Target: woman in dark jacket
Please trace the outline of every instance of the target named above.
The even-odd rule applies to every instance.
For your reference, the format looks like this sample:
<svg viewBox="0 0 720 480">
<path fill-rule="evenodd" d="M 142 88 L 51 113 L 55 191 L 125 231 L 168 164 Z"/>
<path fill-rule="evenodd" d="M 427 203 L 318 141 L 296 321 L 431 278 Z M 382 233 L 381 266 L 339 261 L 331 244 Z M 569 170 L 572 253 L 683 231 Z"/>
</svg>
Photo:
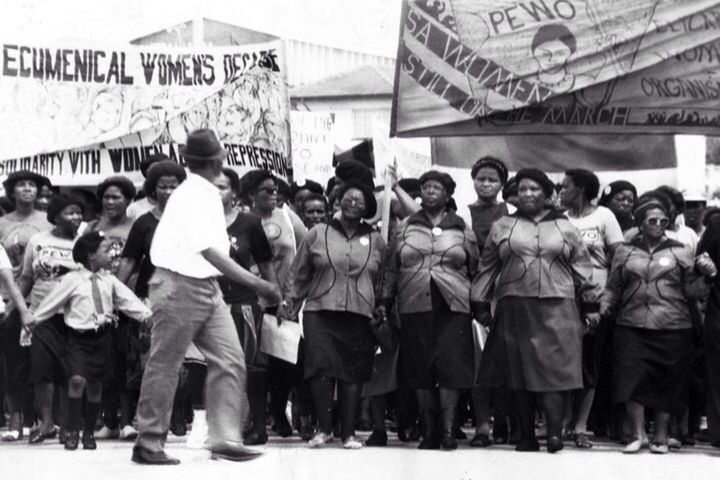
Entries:
<svg viewBox="0 0 720 480">
<path fill-rule="evenodd" d="M 344 448 L 354 449 L 363 447 L 355 436 L 354 427 L 362 384 L 370 380 L 373 362 L 374 340 L 370 325 L 375 305 L 375 284 L 381 268 L 385 245 L 379 233 L 362 220 L 374 217 L 377 208 L 372 186 L 352 180 L 343 184 L 337 193 L 341 209 L 327 224 L 320 224 L 312 228 L 300 245 L 286 278 L 284 299 L 277 316 L 284 320 L 295 319 L 305 300 L 303 323 L 304 333 L 304 377 L 310 380 L 313 398 L 319 423 L 319 431 L 309 442 L 309 447 L 319 447 L 332 441 L 332 404 L 334 388 L 337 380 L 340 408 L 341 433 Z"/>
<path fill-rule="evenodd" d="M 380 316 L 389 312 L 396 295 L 402 332 L 401 336 L 400 353 L 405 380 L 408 387 L 415 389 L 423 420 L 423 440 L 418 447 L 422 449 L 454 449 L 458 446 L 452 433 L 460 390 L 473 386 L 474 367 L 470 307 L 470 284 L 476 270 L 478 251 L 475 235 L 466 223 L 448 207 L 455 185 L 450 175 L 430 170 L 420 177 L 422 210 L 405 219 L 396 230 L 390 249 L 382 294 L 382 305 L 378 308 Z M 438 432 L 437 424 L 442 423 L 442 435 Z"/>
<path fill-rule="evenodd" d="M 618 180 L 611 183 L 603 189 L 598 204 L 611 210 L 617 219 L 622 231 L 625 232 L 635 226 L 633 218 L 633 211 L 637 198 L 637 191 L 635 186 L 630 182 L 623 180 Z"/>
<path fill-rule="evenodd" d="M 537 451 L 539 447 L 534 431 L 535 409 L 533 399 L 537 395 L 548 422 L 548 451 L 552 453 L 562 449 L 562 423 L 565 410 L 566 392 L 582 388 L 582 352 L 583 316 L 587 324 L 596 325 L 599 320 L 597 299 L 599 290 L 592 280 L 592 264 L 579 232 L 564 216 L 545 206 L 546 199 L 552 196 L 554 185 L 543 172 L 535 169 L 521 169 L 517 175 L 519 194 L 518 212 L 502 218 L 494 224 L 484 248 L 472 294 L 477 320 L 491 328 L 481 362 L 478 383 L 486 387 L 508 386 L 514 393 L 520 421 L 520 442 L 515 449 L 519 451 Z M 492 301 L 497 301 L 494 323 L 491 314 Z"/>
<path fill-rule="evenodd" d="M 644 426 L 644 408 L 655 409 L 655 435 L 649 450 L 660 454 L 668 452 L 668 426 L 671 414 L 682 407 L 693 359 L 693 332 L 688 299 L 701 297 L 709 291 L 709 282 L 695 271 L 708 275 L 713 273 L 714 266 L 708 258 L 695 261 L 689 248 L 665 235 L 665 230 L 670 221 L 666 207 L 658 201 L 651 199 L 638 207 L 633 214 L 641 233 L 631 241 L 620 246 L 615 255 L 602 304 L 603 314 L 615 313 L 616 323 L 613 340 L 614 346 L 614 402 L 624 403 L 632 424 L 634 439 L 625 447 L 624 453 L 636 453 L 647 443 Z"/>
</svg>

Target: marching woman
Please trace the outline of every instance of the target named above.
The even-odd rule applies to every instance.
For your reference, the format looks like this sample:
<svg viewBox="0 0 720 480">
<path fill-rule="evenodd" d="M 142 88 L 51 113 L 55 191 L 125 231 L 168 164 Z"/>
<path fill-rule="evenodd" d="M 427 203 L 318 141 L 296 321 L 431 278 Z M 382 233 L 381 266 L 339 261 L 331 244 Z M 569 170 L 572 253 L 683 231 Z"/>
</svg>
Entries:
<svg viewBox="0 0 720 480">
<path fill-rule="evenodd" d="M 0 294 L 4 300 L 10 299 L 19 308 L 12 311 L 8 308 L 4 320 L 0 324 L 0 352 L 5 368 L 5 389 L 9 416 L 9 431 L 1 437 L 5 441 L 15 441 L 22 437 L 22 417 L 23 405 L 29 385 L 28 380 L 29 360 L 29 348 L 19 346 L 18 340 L 23 322 L 23 317 L 26 321 L 28 312 L 24 300 L 18 303 L 12 292 L 13 277 L 21 267 L 23 260 L 26 246 L 30 238 L 38 232 L 51 230 L 53 226 L 47 220 L 47 214 L 36 207 L 40 189 L 46 182 L 46 178 L 29 171 L 20 171 L 10 174 L 3 184 L 7 196 L 15 207 L 13 212 L 0 217 L 0 241 L 9 263 L 2 268 L 11 268 L 9 277 L 3 276 L 4 281 L 0 288 Z"/>
<path fill-rule="evenodd" d="M 508 203 L 498 201 L 498 195 L 503 189 L 508 179 L 508 170 L 504 162 L 496 158 L 487 156 L 479 159 L 474 165 L 471 171 L 471 175 L 477 196 L 477 201 L 467 207 L 467 213 L 459 212 L 465 220 L 469 222 L 475 235 L 481 252 L 494 222 L 509 213 Z M 508 441 L 508 427 L 507 423 L 509 400 L 509 394 L 506 389 L 490 391 L 481 387 L 472 387 L 471 394 L 476 424 L 475 434 L 470 442 L 471 446 L 483 447 L 495 443 L 502 444 Z M 494 421 L 491 442 L 489 425 L 491 402 L 493 407 Z M 481 346 L 476 344 L 476 354 L 481 351 Z"/>
<path fill-rule="evenodd" d="M 103 381 L 112 373 L 112 330 L 117 320 L 113 312 L 118 310 L 142 322 L 151 316 L 151 311 L 122 283 L 110 271 L 112 243 L 100 232 L 92 232 L 79 238 L 73 248 L 73 260 L 84 267 L 70 272 L 54 287 L 33 312 L 34 319 L 39 323 L 51 318 L 62 310 L 66 327 L 65 361 L 68 386 L 67 435 L 64 448 L 68 450 L 78 449 L 80 425 L 83 425 L 82 444 L 84 450 L 93 450 L 97 448 L 94 436 L 95 423 L 99 412 Z M 84 419 L 81 423 L 84 392 L 87 397 Z"/>
<path fill-rule="evenodd" d="M 44 298 L 61 280 L 65 274 L 79 268 L 72 258 L 72 251 L 77 233 L 83 219 L 83 200 L 77 196 L 62 193 L 54 196 L 49 205 L 46 219 L 55 226 L 52 230 L 34 235 L 28 243 L 18 281 L 18 285 L 23 296 L 30 295 L 31 310 L 36 309 Z M 29 443 L 35 444 L 55 437 L 57 433 L 53 421 L 53 398 L 55 385 L 65 387 L 66 381 L 62 360 L 64 356 L 65 328 L 62 313 L 37 326 L 33 331 L 30 349 L 30 380 L 34 387 L 35 400 L 41 422 L 39 427 L 30 434 Z"/>
<path fill-rule="evenodd" d="M 259 352 L 259 341 L 263 315 L 259 303 L 258 294 L 253 290 L 223 277 L 219 281 L 226 304 L 230 305 L 231 312 L 245 356 L 245 360 L 248 370 L 247 390 L 253 429 L 246 435 L 243 442 L 247 445 L 261 445 L 267 442 L 266 423 L 266 411 L 267 397 L 266 378 L 267 356 Z M 251 213 L 244 213 L 234 206 L 240 192 L 241 184 L 240 179 L 235 171 L 224 167 L 222 174 L 213 182 L 219 191 L 222 200 L 230 245 L 230 257 L 243 268 L 250 270 L 255 266 L 263 279 L 276 284 L 278 283 L 272 264 L 273 253 L 259 217 Z"/>
<path fill-rule="evenodd" d="M 137 218 L 132 225 L 123 248 L 117 272 L 118 279 L 129 287 L 133 273 L 138 271 L 134 289 L 136 295 L 144 301 L 148 296 L 148 283 L 155 270 L 149 254 L 155 231 L 172 192 L 186 179 L 186 171 L 176 162 L 168 159 L 155 161 L 147 170 L 143 188 L 148 202 L 152 202 L 151 209 Z M 133 322 L 128 325 L 126 366 L 127 370 L 122 375 L 126 377 L 126 387 L 131 398 L 131 404 L 138 399 L 144 363 L 149 351 L 149 325 Z M 136 433 L 130 422 L 126 421 L 118 436 L 124 439 L 132 439 Z M 181 422 L 172 422 L 172 429 L 174 434 L 182 434 L 185 427 L 184 414 Z M 127 417 L 131 420 L 134 415 L 132 407 L 128 407 Z"/>
<path fill-rule="evenodd" d="M 461 218 L 449 207 L 456 184 L 448 174 L 430 170 L 420 177 L 422 209 L 401 222 L 394 235 L 389 252 L 378 315 L 387 316 L 396 297 L 401 329 L 400 352 L 405 385 L 415 390 L 423 421 L 423 439 L 418 449 L 454 449 L 458 446 L 454 436 L 455 418 L 460 390 L 473 386 L 474 355 L 470 301 L 470 286 L 477 267 L 478 251 L 475 235 Z"/>
<path fill-rule="evenodd" d="M 245 202 L 251 206 L 250 212 L 261 218 L 262 225 L 273 252 L 272 266 L 278 281 L 285 281 L 296 252 L 307 231 L 301 219 L 287 206 L 282 206 L 278 199 L 280 182 L 270 171 L 258 169 L 249 172 L 241 178 L 241 189 Z M 301 376 L 297 366 L 271 356 L 268 360 L 267 375 L 268 388 L 270 393 L 270 412 L 274 419 L 273 429 L 284 438 L 292 435 L 292 428 L 286 417 L 285 411 L 290 392 L 298 383 Z M 271 315 L 276 311 L 277 305 L 264 301 L 260 302 Z"/>
<path fill-rule="evenodd" d="M 667 237 L 666 230 L 670 223 L 667 206 L 650 197 L 633 212 L 640 234 L 617 249 L 602 304 L 603 315 L 614 314 L 616 319 L 614 335 L 614 401 L 625 405 L 633 430 L 633 439 L 625 448 L 624 453 L 637 453 L 646 443 L 644 408 L 652 408 L 655 412 L 655 434 L 650 447 L 651 452 L 663 454 L 668 452 L 668 431 L 670 415 L 682 409 L 693 359 L 693 332 L 688 299 L 703 297 L 709 290 L 708 278 L 715 273 L 715 266 L 708 257 L 700 257 L 695 261 L 689 247 Z"/>
<path fill-rule="evenodd" d="M 598 202 L 598 205 L 608 208 L 615 216 L 623 232 L 624 232 L 636 226 L 632 215 L 637 199 L 637 191 L 635 186 L 630 182 L 623 180 L 619 180 L 610 183 L 603 191 Z"/>
<path fill-rule="evenodd" d="M 309 447 L 319 447 L 333 440 L 332 415 L 333 393 L 337 382 L 340 406 L 341 437 L 345 448 L 354 449 L 363 447 L 355 436 L 354 428 L 362 384 L 370 379 L 373 365 L 374 339 L 370 326 L 375 306 L 375 285 L 381 268 L 385 246 L 380 234 L 363 220 L 374 217 L 377 207 L 371 184 L 350 180 L 337 191 L 341 210 L 329 223 L 316 225 L 303 240 L 287 277 L 284 300 L 278 316 L 284 320 L 295 318 L 305 300 L 303 321 L 304 327 L 304 375 L 311 383 L 312 394 L 319 423 L 319 430 L 309 443 Z"/>
<path fill-rule="evenodd" d="M 126 440 L 134 439 L 138 432 L 131 426 L 133 414 L 130 402 L 130 394 L 127 387 L 127 360 L 130 331 L 129 321 L 122 316 L 117 328 L 113 332 L 113 363 L 114 375 L 103 396 L 103 408 L 104 426 L 97 434 L 97 438 L 120 438 Z M 124 246 L 134 221 L 127 214 L 127 208 L 136 196 L 136 190 L 132 182 L 124 176 L 110 176 L 97 186 L 97 197 L 101 203 L 101 212 L 99 220 L 88 223 L 87 232 L 102 231 L 111 245 L 112 260 L 110 270 L 113 274 L 117 274 Z M 122 417 L 118 423 L 117 409 L 121 411 Z"/>
<path fill-rule="evenodd" d="M 547 450 L 552 453 L 562 449 L 562 426 L 567 392 L 582 388 L 582 316 L 588 324 L 595 326 L 598 322 L 598 290 L 592 280 L 592 264 L 579 232 L 564 216 L 546 206 L 546 200 L 553 195 L 554 185 L 544 173 L 536 169 L 521 169 L 516 176 L 518 183 L 518 211 L 497 221 L 492 228 L 484 248 L 472 293 L 476 318 L 481 324 L 491 326 L 480 366 L 478 384 L 485 387 L 509 387 L 514 393 L 519 420 L 520 442 L 515 449 L 519 451 L 538 451 L 539 447 L 534 430 L 536 397 L 547 419 L 548 427 Z M 494 318 L 490 310 L 492 300 L 497 301 Z"/>
<path fill-rule="evenodd" d="M 614 252 L 623 241 L 622 231 L 613 213 L 605 207 L 592 205 L 593 200 L 597 197 L 599 190 L 599 181 L 595 173 L 582 169 L 573 169 L 567 171 L 563 180 L 560 195 L 561 204 L 567 209 L 566 214 L 571 223 L 578 229 L 590 256 L 593 269 L 593 281 L 604 289 Z M 575 393 L 571 418 L 572 424 L 566 432 L 566 437 L 570 437 L 578 448 L 584 449 L 592 448 L 587 428 L 588 420 L 595 396 L 595 388 L 598 380 L 602 353 L 609 327 L 604 322 L 596 331 L 587 331 L 583 337 L 583 377 L 584 389 L 580 392 Z"/>
</svg>

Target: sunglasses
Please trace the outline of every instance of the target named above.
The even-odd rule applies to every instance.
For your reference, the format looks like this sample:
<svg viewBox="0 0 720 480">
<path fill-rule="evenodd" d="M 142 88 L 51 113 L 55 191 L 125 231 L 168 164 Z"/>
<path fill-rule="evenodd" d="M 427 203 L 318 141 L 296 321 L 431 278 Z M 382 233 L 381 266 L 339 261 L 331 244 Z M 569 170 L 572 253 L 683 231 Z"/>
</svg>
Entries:
<svg viewBox="0 0 720 480">
<path fill-rule="evenodd" d="M 269 195 L 277 194 L 278 192 L 278 188 L 276 187 L 262 187 L 257 190 L 258 193 L 263 192 Z"/>
<path fill-rule="evenodd" d="M 363 200 L 361 200 L 349 197 L 346 197 L 341 200 L 341 205 L 348 207 L 352 206 L 356 206 L 363 209 L 365 208 L 365 204 Z"/>
<path fill-rule="evenodd" d="M 649 217 L 644 221 L 650 226 L 659 226 L 666 227 L 669 223 L 669 219 L 666 217 Z"/>
</svg>

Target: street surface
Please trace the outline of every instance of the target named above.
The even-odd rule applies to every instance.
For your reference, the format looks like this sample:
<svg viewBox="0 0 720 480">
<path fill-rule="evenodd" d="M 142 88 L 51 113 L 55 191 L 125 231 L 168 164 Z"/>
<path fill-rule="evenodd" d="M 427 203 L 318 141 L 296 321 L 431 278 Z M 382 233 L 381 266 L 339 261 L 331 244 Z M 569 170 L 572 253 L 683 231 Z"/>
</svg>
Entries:
<svg viewBox="0 0 720 480">
<path fill-rule="evenodd" d="M 542 451 L 538 453 L 516 453 L 511 446 L 496 446 L 485 449 L 469 448 L 465 440 L 455 452 L 417 450 L 414 444 L 402 444 L 391 434 L 391 445 L 345 452 L 338 441 L 322 449 L 310 450 L 296 437 L 289 439 L 273 437 L 264 449 L 265 454 L 257 460 L 245 463 L 210 460 L 207 451 L 187 449 L 183 439 L 170 437 L 167 447 L 168 453 L 181 459 L 181 465 L 166 467 L 139 466 L 130 462 L 132 443 L 117 441 L 99 441 L 97 451 L 66 451 L 55 440 L 32 448 L 24 442 L 13 444 L 0 444 L 0 478 L 18 480 L 60 479 L 91 480 L 111 479 L 124 480 L 164 479 L 181 480 L 259 479 L 308 480 L 355 479 L 372 480 L 389 479 L 498 480 L 502 479 L 595 480 L 630 479 L 634 480 L 679 479 L 720 479 L 720 450 L 703 445 L 662 456 L 645 451 L 636 455 L 624 455 L 616 444 L 599 443 L 591 451 L 579 451 L 570 446 L 554 456 Z M 364 439 L 368 434 L 364 432 L 359 435 Z"/>
</svg>

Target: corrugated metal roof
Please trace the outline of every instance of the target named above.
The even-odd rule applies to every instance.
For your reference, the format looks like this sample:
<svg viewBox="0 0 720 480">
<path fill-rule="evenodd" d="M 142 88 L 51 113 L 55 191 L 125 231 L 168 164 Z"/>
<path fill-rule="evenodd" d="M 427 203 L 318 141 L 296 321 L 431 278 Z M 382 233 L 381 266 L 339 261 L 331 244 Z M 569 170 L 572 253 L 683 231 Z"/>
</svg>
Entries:
<svg viewBox="0 0 720 480">
<path fill-rule="evenodd" d="M 314 83 L 302 85 L 292 88 L 290 94 L 291 98 L 327 98 L 351 96 L 371 96 L 392 95 L 393 91 L 394 72 L 395 68 L 391 66 L 369 65 L 347 72 L 325 78 Z"/>
</svg>

